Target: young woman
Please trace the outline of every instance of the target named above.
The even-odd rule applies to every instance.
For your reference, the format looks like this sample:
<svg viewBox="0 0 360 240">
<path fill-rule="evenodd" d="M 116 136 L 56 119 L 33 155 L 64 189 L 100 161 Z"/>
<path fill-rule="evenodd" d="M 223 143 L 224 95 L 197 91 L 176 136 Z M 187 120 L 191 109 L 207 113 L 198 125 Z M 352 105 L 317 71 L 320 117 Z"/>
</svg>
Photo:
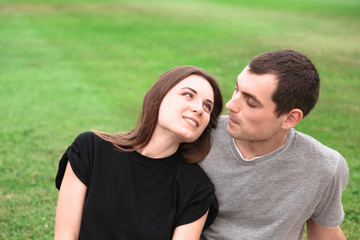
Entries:
<svg viewBox="0 0 360 240">
<path fill-rule="evenodd" d="M 118 134 L 111 134 L 99 132 L 88 132 L 80 134 L 69 147 L 60 160 L 55 186 L 60 189 L 56 214 L 55 239 L 153 239 L 160 240 L 164 239 L 183 240 L 199 239 L 203 229 L 208 227 L 216 217 L 218 208 L 213 185 L 200 167 L 195 163 L 203 159 L 210 150 L 211 140 L 211 129 L 217 127 L 217 121 L 222 109 L 222 97 L 217 83 L 211 76 L 201 69 L 190 66 L 181 66 L 170 70 L 161 75 L 145 96 L 141 115 L 137 125 L 132 131 Z"/>
</svg>

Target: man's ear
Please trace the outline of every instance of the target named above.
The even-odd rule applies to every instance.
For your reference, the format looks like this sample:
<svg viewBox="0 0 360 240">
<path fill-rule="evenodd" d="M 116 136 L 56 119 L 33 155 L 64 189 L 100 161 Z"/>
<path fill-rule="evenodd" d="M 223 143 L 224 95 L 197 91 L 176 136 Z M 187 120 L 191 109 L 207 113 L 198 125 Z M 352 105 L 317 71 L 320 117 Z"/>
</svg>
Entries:
<svg viewBox="0 0 360 240">
<path fill-rule="evenodd" d="M 282 122 L 282 128 L 287 129 L 289 129 L 295 127 L 303 118 L 303 114 L 302 110 L 295 108 L 297 109 L 293 109 L 288 113 L 284 114 L 284 119 Z"/>
</svg>

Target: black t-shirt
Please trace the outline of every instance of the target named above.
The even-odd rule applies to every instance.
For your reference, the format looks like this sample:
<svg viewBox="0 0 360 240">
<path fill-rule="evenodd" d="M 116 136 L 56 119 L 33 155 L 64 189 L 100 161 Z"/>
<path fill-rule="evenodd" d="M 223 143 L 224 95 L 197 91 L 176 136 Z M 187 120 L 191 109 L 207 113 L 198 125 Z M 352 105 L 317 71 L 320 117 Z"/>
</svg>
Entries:
<svg viewBox="0 0 360 240">
<path fill-rule="evenodd" d="M 197 164 L 191 164 L 184 161 L 179 152 L 165 158 L 157 159 L 148 158 L 135 151 L 131 152 L 122 152 L 118 150 L 111 144 L 101 139 L 91 132 L 86 132 L 79 135 L 66 151 L 60 161 L 56 180 L 56 186 L 59 190 L 68 160 L 75 174 L 87 187 L 80 231 L 80 239 L 153 239 L 160 240 L 171 239 L 174 229 L 178 226 L 192 222 L 200 218 L 210 209 L 204 229 L 208 227 L 214 220 L 218 211 L 218 204 L 214 192 L 214 187 L 205 173 Z"/>
</svg>

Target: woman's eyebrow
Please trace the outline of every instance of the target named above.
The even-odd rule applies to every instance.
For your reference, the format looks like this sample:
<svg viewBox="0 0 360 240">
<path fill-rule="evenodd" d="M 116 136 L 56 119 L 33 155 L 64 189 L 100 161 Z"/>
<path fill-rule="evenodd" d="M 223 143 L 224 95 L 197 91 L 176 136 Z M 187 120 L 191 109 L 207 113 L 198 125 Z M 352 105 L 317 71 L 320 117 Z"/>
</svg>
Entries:
<svg viewBox="0 0 360 240">
<path fill-rule="evenodd" d="M 213 106 L 214 105 L 212 101 L 209 99 L 208 99 L 205 101 L 209 103 Z"/>
<path fill-rule="evenodd" d="M 192 88 L 188 87 L 184 87 L 180 89 L 188 89 L 196 94 L 197 94 L 197 91 Z M 205 100 L 213 105 L 213 102 L 209 99 L 207 99 Z"/>
<path fill-rule="evenodd" d="M 197 94 L 197 91 L 189 87 L 184 87 L 180 89 L 188 89 L 192 91 Z"/>
</svg>

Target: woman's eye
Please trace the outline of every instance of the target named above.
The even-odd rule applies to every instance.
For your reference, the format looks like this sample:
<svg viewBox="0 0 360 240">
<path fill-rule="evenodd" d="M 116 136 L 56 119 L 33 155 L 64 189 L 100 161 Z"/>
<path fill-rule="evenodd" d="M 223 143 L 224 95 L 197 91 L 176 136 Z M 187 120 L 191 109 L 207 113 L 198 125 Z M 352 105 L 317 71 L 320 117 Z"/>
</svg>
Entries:
<svg viewBox="0 0 360 240">
<path fill-rule="evenodd" d="M 184 95 L 182 96 L 190 97 L 191 99 L 192 95 L 193 94 L 186 92 L 182 94 Z"/>
<path fill-rule="evenodd" d="M 212 106 L 209 104 L 204 104 L 203 107 L 204 105 L 204 110 L 207 112 L 211 112 L 212 110 Z"/>
</svg>

